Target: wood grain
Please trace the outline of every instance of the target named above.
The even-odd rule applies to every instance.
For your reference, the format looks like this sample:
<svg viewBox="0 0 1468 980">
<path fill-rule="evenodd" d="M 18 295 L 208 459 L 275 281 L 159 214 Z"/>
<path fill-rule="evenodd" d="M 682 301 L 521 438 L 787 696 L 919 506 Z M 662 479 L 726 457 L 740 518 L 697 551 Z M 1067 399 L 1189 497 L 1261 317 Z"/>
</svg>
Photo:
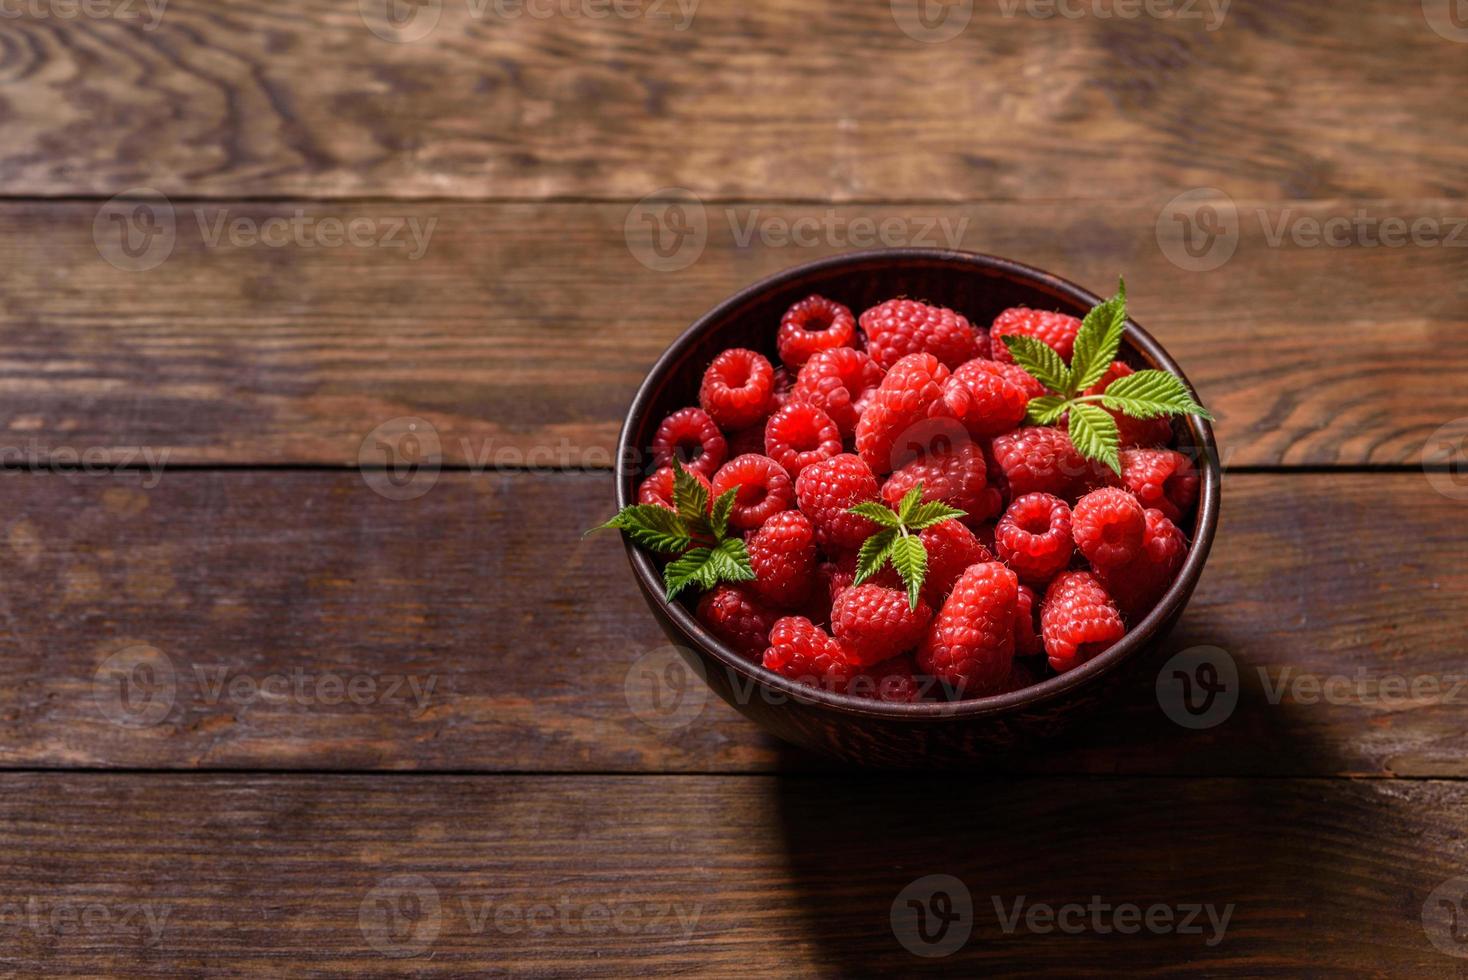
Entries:
<svg viewBox="0 0 1468 980">
<path fill-rule="evenodd" d="M 350 473 L 192 472 L 166 474 L 154 490 L 140 488 L 145 476 L 11 476 L 0 542 L 0 594 L 6 627 L 0 641 L 0 762 L 7 766 L 79 766 L 566 771 L 764 771 L 829 767 L 774 743 L 687 675 L 660 672 L 665 641 L 636 591 L 616 536 L 579 534 L 608 515 L 612 496 L 605 474 L 445 473 L 415 501 L 390 501 Z M 1223 521 L 1204 578 L 1166 653 L 1208 644 L 1226 650 L 1240 674 L 1237 709 L 1217 727 L 1192 733 L 1168 720 L 1147 680 L 1081 734 L 1054 746 L 990 761 L 999 770 L 1047 773 L 1468 775 L 1468 685 L 1462 661 L 1468 582 L 1460 557 L 1461 503 L 1436 495 L 1421 474 L 1228 476 Z M 141 645 L 162 652 L 139 660 L 113 656 Z"/>
<path fill-rule="evenodd" d="M 417 5 L 441 13 L 432 33 L 412 43 L 390 43 L 366 29 L 383 3 L 269 2 L 246 8 L 216 0 L 173 0 L 155 21 L 141 0 L 123 8 L 136 16 L 67 18 L 47 11 L 6 21 L 0 68 L 8 132 L 0 164 L 7 193 L 21 195 L 111 194 L 139 185 L 174 194 L 301 196 L 597 197 L 633 200 L 670 184 L 721 197 L 837 199 L 1113 199 L 1202 185 L 1268 198 L 1434 196 L 1454 192 L 1468 160 L 1468 126 L 1457 99 L 1468 75 L 1460 47 L 1431 30 L 1418 7 L 1382 0 L 1336 8 L 1298 0 L 1233 0 L 1221 21 L 1204 15 L 1219 4 L 1170 2 L 1183 17 L 1110 17 L 1112 4 L 1068 4 L 1084 16 L 1032 16 L 1052 3 L 958 4 L 973 13 L 962 34 L 942 44 L 912 39 L 897 25 L 916 16 L 910 0 L 825 8 L 781 0 L 736 5 L 646 0 L 612 6 L 585 0 L 534 6 L 572 14 L 515 14 L 525 4 L 446 1 Z M 390 37 L 408 37 L 430 23 L 426 14 Z"/>
<path fill-rule="evenodd" d="M 1213 974 L 1454 975 L 1458 962 L 1433 947 L 1421 916 L 1434 890 L 1468 863 L 1468 791 L 1461 783 L 1082 779 L 971 782 L 831 778 L 585 777 L 397 777 L 9 774 L 0 779 L 0 845 L 4 850 L 1 966 L 25 972 L 139 976 L 506 975 L 899 975 L 1062 972 L 1078 963 L 1130 975 L 1173 972 L 1182 963 Z M 890 923 L 891 907 L 907 885 L 927 875 L 953 875 L 972 895 L 972 933 L 966 945 L 946 959 L 922 960 L 899 945 Z M 1169 906 L 1181 925 L 1189 904 L 1212 905 L 1221 931 L 1202 913 L 1188 933 L 1097 934 L 1085 912 L 1080 934 L 1004 931 L 995 909 L 1093 902 Z"/>
<path fill-rule="evenodd" d="M 1137 317 L 1178 357 L 1217 416 L 1225 461 L 1233 465 L 1411 463 L 1440 425 L 1468 416 L 1467 361 L 1460 338 L 1468 326 L 1468 247 L 1374 247 L 1365 236 L 1346 248 L 1301 245 L 1293 232 L 1339 218 L 1430 220 L 1446 236 L 1461 221 L 1462 245 L 1468 246 L 1468 208 L 1453 199 L 1277 205 L 1238 201 L 1239 234 L 1229 261 L 1213 271 L 1190 271 L 1175 222 L 1156 230 L 1166 203 L 921 206 L 705 206 L 706 242 L 686 269 L 662 273 L 639 262 L 648 238 L 640 213 L 623 205 L 172 204 L 175 244 L 161 264 L 141 272 L 115 266 L 118 226 L 104 221 L 94 243 L 95 204 L 0 205 L 0 422 L 6 459 L 87 451 L 112 462 L 142 462 L 141 447 L 170 463 L 355 463 L 371 429 L 395 417 L 418 416 L 434 426 L 446 461 L 474 466 L 608 466 L 625 407 L 650 364 L 686 325 L 727 295 L 767 274 L 860 244 L 950 244 L 1025 260 L 1105 293 L 1124 271 Z M 377 247 L 314 247 L 325 221 L 358 222 Z M 285 247 L 254 243 L 248 233 L 263 228 L 285 233 Z M 299 218 L 301 237 L 270 224 Z"/>
</svg>

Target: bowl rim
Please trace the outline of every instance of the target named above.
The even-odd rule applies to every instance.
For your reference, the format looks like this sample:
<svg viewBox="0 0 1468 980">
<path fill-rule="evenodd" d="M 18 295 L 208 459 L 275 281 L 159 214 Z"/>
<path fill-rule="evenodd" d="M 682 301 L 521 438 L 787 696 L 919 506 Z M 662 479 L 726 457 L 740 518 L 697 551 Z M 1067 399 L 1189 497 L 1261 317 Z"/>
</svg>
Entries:
<svg viewBox="0 0 1468 980">
<path fill-rule="evenodd" d="M 1116 669 L 1148 645 L 1163 624 L 1180 612 L 1195 588 L 1215 536 L 1220 511 L 1221 469 L 1212 425 L 1198 415 L 1185 416 L 1197 453 L 1200 487 L 1196 524 L 1185 560 L 1175 580 L 1150 612 L 1110 648 L 1079 667 L 1016 691 L 970 699 L 908 703 L 884 702 L 802 685 L 742 656 L 711 633 L 679 602 L 665 600 L 661 577 L 651 557 L 623 534 L 623 543 L 635 577 L 646 599 L 676 624 L 683 635 L 729 672 L 800 702 L 820 704 L 846 715 L 908 721 L 970 719 L 1014 711 L 1058 698 Z M 1015 279 L 1090 309 L 1104 300 L 1076 284 L 1033 266 L 990 254 L 951 249 L 906 247 L 855 251 L 797 264 L 745 287 L 701 315 L 671 343 L 646 374 L 629 407 L 619 436 L 614 471 L 617 508 L 635 503 L 635 489 L 645 451 L 629 444 L 670 372 L 680 366 L 711 325 L 762 299 L 765 293 L 811 275 L 873 264 L 957 265 Z M 1197 399 L 1196 389 L 1166 349 L 1130 317 L 1122 340 L 1146 360 L 1180 377 Z"/>
</svg>

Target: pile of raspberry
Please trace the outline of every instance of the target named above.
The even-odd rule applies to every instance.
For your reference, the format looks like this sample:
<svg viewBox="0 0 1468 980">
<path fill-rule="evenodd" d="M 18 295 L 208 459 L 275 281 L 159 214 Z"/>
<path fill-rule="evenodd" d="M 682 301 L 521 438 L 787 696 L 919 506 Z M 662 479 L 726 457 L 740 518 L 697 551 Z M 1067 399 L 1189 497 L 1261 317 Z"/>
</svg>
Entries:
<svg viewBox="0 0 1468 980">
<path fill-rule="evenodd" d="M 1014 691 L 1076 667 L 1106 650 L 1147 614 L 1175 578 L 1185 555 L 1200 480 L 1189 458 L 1171 448 L 1171 423 L 1116 415 L 1122 438 L 1121 474 L 1075 450 L 1061 421 L 1055 428 L 1025 425 L 1027 402 L 1045 389 L 1013 361 L 999 336 L 1032 335 L 1069 360 L 1080 320 L 1063 314 L 1020 308 L 1005 310 L 986 331 L 953 310 L 907 299 L 891 299 L 856 316 L 839 302 L 813 295 L 788 309 L 774 338 L 779 364 L 751 349 L 728 349 L 716 356 L 702 378 L 698 404 L 663 419 L 651 446 L 655 469 L 639 488 L 639 502 L 672 506 L 673 459 L 710 483 L 711 499 L 737 488 L 730 524 L 744 534 L 754 580 L 717 586 L 697 601 L 696 616 L 715 636 L 772 671 L 810 687 L 895 702 L 979 697 Z M 871 500 L 893 506 L 919 483 L 925 500 L 939 500 L 967 514 L 920 531 L 929 561 L 916 609 L 891 565 L 855 586 L 858 548 L 880 528 L 850 508 Z M 1118 360 L 1088 395 L 1133 371 Z"/>
</svg>

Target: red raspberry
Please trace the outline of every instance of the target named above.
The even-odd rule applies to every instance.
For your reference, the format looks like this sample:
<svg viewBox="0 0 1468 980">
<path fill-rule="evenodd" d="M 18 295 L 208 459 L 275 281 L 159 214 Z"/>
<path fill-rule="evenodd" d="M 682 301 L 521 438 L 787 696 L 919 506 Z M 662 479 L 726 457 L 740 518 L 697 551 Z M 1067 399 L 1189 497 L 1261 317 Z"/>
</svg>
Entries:
<svg viewBox="0 0 1468 980">
<path fill-rule="evenodd" d="M 1087 494 L 1078 501 L 1074 510 L 1072 522 L 1075 544 L 1096 570 L 1124 565 L 1134 559 L 1142 548 L 1146 525 L 1144 510 L 1136 498 L 1126 491 L 1116 488 L 1101 488 Z"/>
<path fill-rule="evenodd" d="M 1172 438 L 1172 425 L 1167 418 L 1138 419 L 1102 406 L 1117 422 L 1120 446 L 1124 448 L 1158 446 L 1168 444 Z M 1135 373 L 1130 366 L 1120 361 L 1115 361 L 1096 384 L 1085 390 L 1084 395 L 1101 394 L 1114 380 Z"/>
<path fill-rule="evenodd" d="M 796 492 L 800 509 L 815 525 L 818 542 L 828 555 L 835 556 L 847 551 L 856 551 L 864 541 L 879 529 L 870 519 L 848 513 L 849 509 L 857 504 L 878 499 L 878 484 L 869 467 L 859 458 L 850 454 L 841 454 L 831 459 L 812 464 L 804 468 L 796 481 Z"/>
<path fill-rule="evenodd" d="M 861 415 L 856 427 L 855 436 L 857 452 L 875 473 L 887 473 L 903 463 L 912 453 L 906 444 L 919 423 L 942 412 L 942 387 L 949 375 L 948 370 L 932 354 L 920 353 L 903 358 L 893 365 Z M 927 440 L 916 440 L 919 449 Z"/>
<path fill-rule="evenodd" d="M 1044 394 L 1043 386 L 1017 365 L 977 359 L 965 363 L 955 370 L 944 387 L 943 402 L 948 412 L 964 426 L 974 438 L 988 438 L 1013 430 L 1024 420 L 1029 400 Z"/>
<path fill-rule="evenodd" d="M 995 543 L 998 556 L 1025 581 L 1042 586 L 1068 565 L 1074 552 L 1071 508 L 1063 501 L 1048 493 L 1031 493 L 1015 498 L 995 527 Z"/>
<path fill-rule="evenodd" d="M 894 510 L 905 494 L 919 483 L 923 485 L 923 502 L 940 501 L 965 512 L 970 520 L 979 521 L 992 516 L 991 506 L 997 501 L 986 492 L 986 475 L 987 463 L 981 448 L 972 442 L 963 442 L 951 451 L 923 455 L 905 465 L 892 474 L 882 488 L 882 497 Z"/>
<path fill-rule="evenodd" d="M 1135 623 L 1144 617 L 1173 582 L 1185 558 L 1187 550 L 1187 537 L 1158 509 L 1148 509 L 1145 513 L 1146 528 L 1143 545 L 1135 558 L 1124 565 L 1097 567 L 1096 576 L 1114 598 L 1118 607 L 1128 622 Z"/>
<path fill-rule="evenodd" d="M 1039 604 L 1037 595 L 1029 586 L 1019 585 L 1015 623 L 1015 644 L 1016 656 L 1036 656 L 1044 653 L 1043 641 L 1036 627 L 1035 610 Z"/>
<path fill-rule="evenodd" d="M 842 591 L 853 585 L 856 576 L 857 554 L 853 552 L 848 552 L 835 561 L 822 563 L 819 567 L 818 574 L 824 583 L 832 606 Z M 872 584 L 900 591 L 906 589 L 896 571 L 888 564 L 884 564 L 874 575 L 868 578 L 865 584 Z"/>
<path fill-rule="evenodd" d="M 884 372 L 865 352 L 846 347 L 839 347 L 815 354 L 799 371 L 791 396 L 792 400 L 808 402 L 826 412 L 838 426 L 843 437 L 849 437 L 854 433 L 860 414 L 883 380 Z"/>
<path fill-rule="evenodd" d="M 766 603 L 786 608 L 798 608 L 806 603 L 816 582 L 817 552 L 813 527 L 806 515 L 794 510 L 787 510 L 774 515 L 749 537 L 746 544 L 751 566 L 756 576 L 751 587 Z"/>
<path fill-rule="evenodd" d="M 1123 485 L 1137 497 L 1144 507 L 1158 509 L 1174 523 L 1180 522 L 1185 515 L 1191 512 L 1199 493 L 1199 477 L 1190 459 L 1183 454 L 1172 450 L 1131 449 L 1120 452 Z"/>
<path fill-rule="evenodd" d="M 1040 621 L 1045 650 L 1051 667 L 1058 672 L 1065 672 L 1087 661 L 1121 639 L 1126 631 L 1118 609 L 1108 593 L 1095 576 L 1085 571 L 1062 572 L 1050 583 L 1041 606 Z"/>
<path fill-rule="evenodd" d="M 673 499 L 675 473 L 670 465 L 658 469 L 641 483 L 638 492 L 638 502 L 642 504 L 656 504 L 671 510 L 676 510 Z M 688 470 L 706 489 L 711 490 L 711 483 L 702 473 L 692 470 Z"/>
<path fill-rule="evenodd" d="M 805 466 L 841 454 L 843 450 L 841 435 L 837 426 L 825 412 L 811 404 L 802 402 L 793 402 L 776 411 L 767 421 L 764 432 L 764 451 L 793 477 L 797 477 Z"/>
<path fill-rule="evenodd" d="M 923 586 L 923 596 L 932 607 L 939 609 L 948 596 L 960 575 L 971 565 L 995 560 L 989 550 L 968 527 L 956 520 L 947 520 L 921 531 L 919 537 L 927 553 L 927 572 Z"/>
<path fill-rule="evenodd" d="M 857 671 L 848 658 L 848 652 L 842 644 L 804 617 L 791 616 L 779 619 L 772 627 L 762 659 L 763 665 L 784 677 L 807 686 L 843 693 L 850 679 Z"/>
<path fill-rule="evenodd" d="M 993 459 L 1001 472 L 1012 496 L 1016 497 L 1033 492 L 1047 492 L 1071 502 L 1092 488 L 1116 484 L 1116 475 L 1103 463 L 1083 457 L 1075 448 L 1065 432 L 1051 427 L 1026 427 L 994 438 L 991 443 Z"/>
<path fill-rule="evenodd" d="M 734 458 L 741 455 L 752 454 L 761 455 L 765 453 L 764 426 L 759 424 L 743 429 L 729 433 L 727 437 L 728 453 L 728 458 Z"/>
<path fill-rule="evenodd" d="M 703 596 L 699 602 L 696 613 L 697 617 L 714 635 L 739 651 L 758 658 L 768 644 L 768 635 L 773 625 L 781 614 L 767 607 L 747 587 L 722 584 Z"/>
<path fill-rule="evenodd" d="M 947 600 L 935 618 L 917 654 L 917 663 L 921 671 L 934 676 L 959 693 L 971 696 L 997 693 L 1010 675 L 1014 653 L 1014 626 L 1018 596 L 1018 585 L 1015 573 L 997 561 L 973 565 L 960 576 Z"/>
<path fill-rule="evenodd" d="M 752 350 L 732 348 L 718 355 L 704 374 L 699 394 L 700 405 L 718 425 L 727 430 L 742 429 L 762 421 L 774 409 L 774 370 L 766 358 Z"/>
<path fill-rule="evenodd" d="M 791 306 L 782 319 L 777 335 L 776 344 L 781 361 L 797 370 L 819 351 L 840 347 L 851 347 L 856 335 L 856 322 L 850 310 L 843 305 L 817 295 L 813 295 Z"/>
<path fill-rule="evenodd" d="M 893 299 L 866 311 L 859 318 L 865 336 L 867 350 L 878 364 L 890 370 L 903 357 L 918 353 L 929 353 L 950 369 L 974 358 L 988 356 L 988 337 L 982 330 L 976 330 L 965 317 L 949 309 L 905 299 Z"/>
<path fill-rule="evenodd" d="M 1082 321 L 1067 314 L 1016 307 L 1004 311 L 995 319 L 991 328 L 993 360 L 1011 364 L 1014 359 L 1001 339 L 1005 335 L 1024 335 L 1037 338 L 1052 347 L 1068 363 L 1072 357 L 1075 338 Z"/>
<path fill-rule="evenodd" d="M 723 434 L 709 415 L 700 408 L 688 407 L 675 412 L 663 420 L 653 438 L 652 447 L 655 468 L 670 466 L 676 457 L 689 469 L 710 478 L 728 457 L 728 447 Z"/>
<path fill-rule="evenodd" d="M 779 465 L 767 457 L 754 454 L 747 454 L 733 459 L 718 470 L 712 481 L 712 497 L 716 499 L 731 489 L 738 488 L 729 521 L 733 527 L 745 530 L 756 529 L 772 516 L 793 506 L 795 495 L 790 477 Z"/>
<path fill-rule="evenodd" d="M 922 688 L 921 682 L 915 676 L 911 656 L 900 656 L 882 662 L 851 678 L 846 693 L 854 696 L 892 703 L 911 703 L 921 700 Z"/>
<path fill-rule="evenodd" d="M 831 616 L 832 632 L 846 647 L 853 662 L 863 666 L 871 665 L 909 651 L 922 640 L 933 611 L 921 598 L 915 611 L 911 608 L 905 592 L 868 583 L 844 589 L 834 601 Z"/>
</svg>

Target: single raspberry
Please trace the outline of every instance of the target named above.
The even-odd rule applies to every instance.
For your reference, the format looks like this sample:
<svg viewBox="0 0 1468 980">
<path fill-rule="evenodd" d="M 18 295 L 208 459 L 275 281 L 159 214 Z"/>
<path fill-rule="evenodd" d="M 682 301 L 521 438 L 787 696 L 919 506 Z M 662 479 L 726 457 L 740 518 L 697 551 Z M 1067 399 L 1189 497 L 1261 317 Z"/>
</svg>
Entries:
<svg viewBox="0 0 1468 980">
<path fill-rule="evenodd" d="M 893 703 L 912 703 L 922 699 L 922 682 L 914 676 L 914 665 L 910 656 L 900 656 L 879 663 L 852 677 L 845 692 L 853 696 Z"/>
<path fill-rule="evenodd" d="M 718 355 L 704 374 L 699 394 L 700 405 L 718 425 L 727 430 L 743 429 L 760 422 L 774 409 L 774 370 L 766 358 L 754 351 L 740 348 L 731 348 Z"/>
<path fill-rule="evenodd" d="M 1146 615 L 1172 584 L 1186 556 L 1188 539 L 1161 511 L 1154 508 L 1145 512 L 1146 529 L 1143 544 L 1134 560 L 1122 565 L 1097 567 L 1096 573 L 1099 580 L 1114 598 L 1117 606 L 1128 622 L 1136 623 Z"/>
<path fill-rule="evenodd" d="M 671 510 L 676 510 L 674 503 L 674 489 L 675 473 L 670 465 L 658 469 L 641 483 L 638 492 L 638 502 L 642 504 L 656 504 Z M 711 491 L 710 481 L 702 473 L 692 470 L 687 470 L 704 488 Z"/>
<path fill-rule="evenodd" d="M 915 647 L 923 638 L 932 614 L 931 608 L 920 598 L 916 609 L 911 609 L 906 592 L 863 583 L 846 589 L 834 601 L 831 616 L 832 632 L 847 648 L 853 662 L 863 666 L 871 665 L 898 655 Z"/>
<path fill-rule="evenodd" d="M 745 530 L 756 529 L 772 516 L 793 506 L 795 497 L 792 481 L 783 468 L 767 457 L 755 454 L 747 454 L 735 458 L 719 469 L 712 481 L 712 497 L 716 499 L 733 488 L 738 489 L 730 516 L 730 523 L 733 527 Z"/>
<path fill-rule="evenodd" d="M 1072 519 L 1074 539 L 1077 547 L 1097 570 L 1123 565 L 1134 559 L 1142 548 L 1146 526 L 1144 510 L 1135 497 L 1125 490 L 1107 487 L 1091 491 L 1077 502 Z"/>
<path fill-rule="evenodd" d="M 919 353 L 902 358 L 889 371 L 861 415 L 856 427 L 855 442 L 858 454 L 877 473 L 891 472 L 928 443 L 926 438 L 912 438 L 920 423 L 944 411 L 941 400 L 943 385 L 949 377 L 948 369 L 931 354 Z"/>
<path fill-rule="evenodd" d="M 994 500 L 985 493 L 987 464 L 982 449 L 972 442 L 964 442 L 949 451 L 922 455 L 893 472 L 882 488 L 882 498 L 894 509 L 905 495 L 919 483 L 923 486 L 923 502 L 939 501 L 964 511 L 970 520 L 983 520 L 993 516 L 989 508 Z"/>
<path fill-rule="evenodd" d="M 1044 653 L 1044 644 L 1036 625 L 1035 611 L 1039 604 L 1037 595 L 1033 589 L 1025 585 L 1019 585 L 1015 623 L 1015 646 L 1016 656 L 1036 656 Z"/>
<path fill-rule="evenodd" d="M 668 467 L 675 457 L 689 469 L 711 478 L 728 457 L 728 449 L 725 437 L 711 417 L 700 408 L 688 407 L 673 413 L 661 422 L 652 440 L 652 449 L 655 468 Z"/>
<path fill-rule="evenodd" d="M 769 518 L 747 539 L 746 546 L 751 566 L 756 576 L 752 583 L 753 590 L 768 604 L 795 610 L 806 603 L 816 582 L 817 552 L 813 526 L 805 515 L 795 510 L 785 510 Z"/>
<path fill-rule="evenodd" d="M 987 438 L 1011 431 L 1023 422 L 1030 399 L 1044 394 L 1043 386 L 1017 365 L 982 359 L 977 359 L 965 363 L 955 370 L 944 386 L 943 402 L 949 414 L 962 423 L 974 438 Z"/>
<path fill-rule="evenodd" d="M 990 330 L 994 360 L 1012 364 L 1013 358 L 1001 338 L 1007 335 L 1024 335 L 1037 338 L 1052 347 L 1068 363 L 1073 355 L 1074 341 L 1082 321 L 1067 314 L 1016 307 L 1004 311 L 996 317 Z"/>
<path fill-rule="evenodd" d="M 859 458 L 850 454 L 841 454 L 830 459 L 812 464 L 804 468 L 796 481 L 796 493 L 801 511 L 809 517 L 815 527 L 818 541 L 829 556 L 837 556 L 846 551 L 856 551 L 878 528 L 870 519 L 849 513 L 850 508 L 860 503 L 878 500 L 878 484 L 870 468 Z"/>
<path fill-rule="evenodd" d="M 786 678 L 806 686 L 844 694 L 850 679 L 859 670 L 850 661 L 845 646 L 804 617 L 792 616 L 779 619 L 772 627 L 762 659 L 763 666 Z"/>
<path fill-rule="evenodd" d="M 1065 432 L 1051 427 L 1027 427 L 993 438 L 991 445 L 994 462 L 1001 472 L 1012 497 L 1034 492 L 1047 492 L 1071 502 L 1094 487 L 1116 484 L 1118 477 L 1103 463 L 1083 457 L 1075 448 Z"/>
<path fill-rule="evenodd" d="M 865 311 L 859 319 L 865 336 L 867 350 L 878 364 L 889 369 L 904 357 L 919 353 L 930 354 L 950 369 L 974 358 L 988 356 L 988 337 L 984 331 L 975 329 L 966 318 L 952 310 L 906 299 L 893 299 Z"/>
<path fill-rule="evenodd" d="M 836 560 L 822 563 L 818 569 L 818 575 L 824 584 L 830 601 L 833 606 L 840 593 L 853 585 L 856 576 L 857 554 L 849 551 Z M 872 584 L 895 590 L 901 590 L 905 588 L 897 572 L 889 564 L 885 564 L 863 584 Z"/>
<path fill-rule="evenodd" d="M 971 565 L 995 560 L 990 552 L 967 526 L 956 520 L 947 520 L 921 531 L 919 537 L 927 554 L 927 571 L 923 585 L 923 596 L 933 608 L 941 608 L 960 575 Z"/>
<path fill-rule="evenodd" d="M 791 400 L 807 402 L 826 412 L 837 425 L 844 439 L 853 434 L 862 411 L 883 380 L 884 372 L 865 352 L 846 347 L 839 347 L 814 354 L 800 370 L 791 394 Z"/>
<path fill-rule="evenodd" d="M 739 651 L 758 658 L 767 646 L 769 632 L 781 614 L 769 608 L 746 587 L 721 584 L 701 598 L 697 607 L 696 616 L 714 635 Z"/>
<path fill-rule="evenodd" d="M 971 696 L 997 693 L 1010 675 L 1014 653 L 1014 626 L 1018 596 L 1018 583 L 1014 572 L 996 561 L 973 565 L 962 574 L 933 622 L 917 654 L 916 660 L 920 670 L 935 677 L 957 693 Z"/>
<path fill-rule="evenodd" d="M 764 430 L 764 424 L 756 425 L 729 433 L 726 438 L 728 447 L 728 458 L 734 458 L 741 455 L 752 454 L 761 455 L 765 453 Z"/>
<path fill-rule="evenodd" d="M 1048 493 L 1029 493 L 1014 499 L 995 527 L 995 544 L 998 555 L 1023 581 L 1042 586 L 1068 565 L 1074 553 L 1071 509 L 1064 501 Z"/>
<path fill-rule="evenodd" d="M 1120 614 L 1108 592 L 1093 574 L 1083 571 L 1062 572 L 1050 583 L 1041 606 L 1040 618 L 1042 635 L 1050 666 L 1058 672 L 1065 672 L 1089 660 L 1123 637 L 1126 631 Z"/>
<path fill-rule="evenodd" d="M 805 466 L 841 454 L 843 450 L 841 434 L 837 426 L 825 412 L 809 403 L 793 402 L 776 411 L 766 422 L 764 433 L 764 451 L 793 477 L 797 477 Z"/>
<path fill-rule="evenodd" d="M 1199 476 L 1191 460 L 1183 454 L 1173 450 L 1129 449 L 1121 451 L 1122 483 L 1145 507 L 1158 509 L 1174 523 L 1180 522 L 1192 509 L 1197 500 L 1199 489 Z"/>
<path fill-rule="evenodd" d="M 1119 445 L 1124 448 L 1161 446 L 1170 442 L 1173 434 L 1171 422 L 1166 418 L 1138 419 L 1121 412 L 1101 407 L 1116 420 L 1119 433 Z M 1130 366 L 1120 361 L 1115 361 L 1099 381 L 1082 393 L 1089 396 L 1101 394 L 1114 380 L 1135 373 Z"/>
<path fill-rule="evenodd" d="M 843 305 L 816 294 L 794 304 L 784 315 L 777 333 L 776 344 L 781 361 L 797 370 L 819 351 L 840 347 L 851 347 L 856 335 L 856 322 L 850 310 Z"/>
</svg>

